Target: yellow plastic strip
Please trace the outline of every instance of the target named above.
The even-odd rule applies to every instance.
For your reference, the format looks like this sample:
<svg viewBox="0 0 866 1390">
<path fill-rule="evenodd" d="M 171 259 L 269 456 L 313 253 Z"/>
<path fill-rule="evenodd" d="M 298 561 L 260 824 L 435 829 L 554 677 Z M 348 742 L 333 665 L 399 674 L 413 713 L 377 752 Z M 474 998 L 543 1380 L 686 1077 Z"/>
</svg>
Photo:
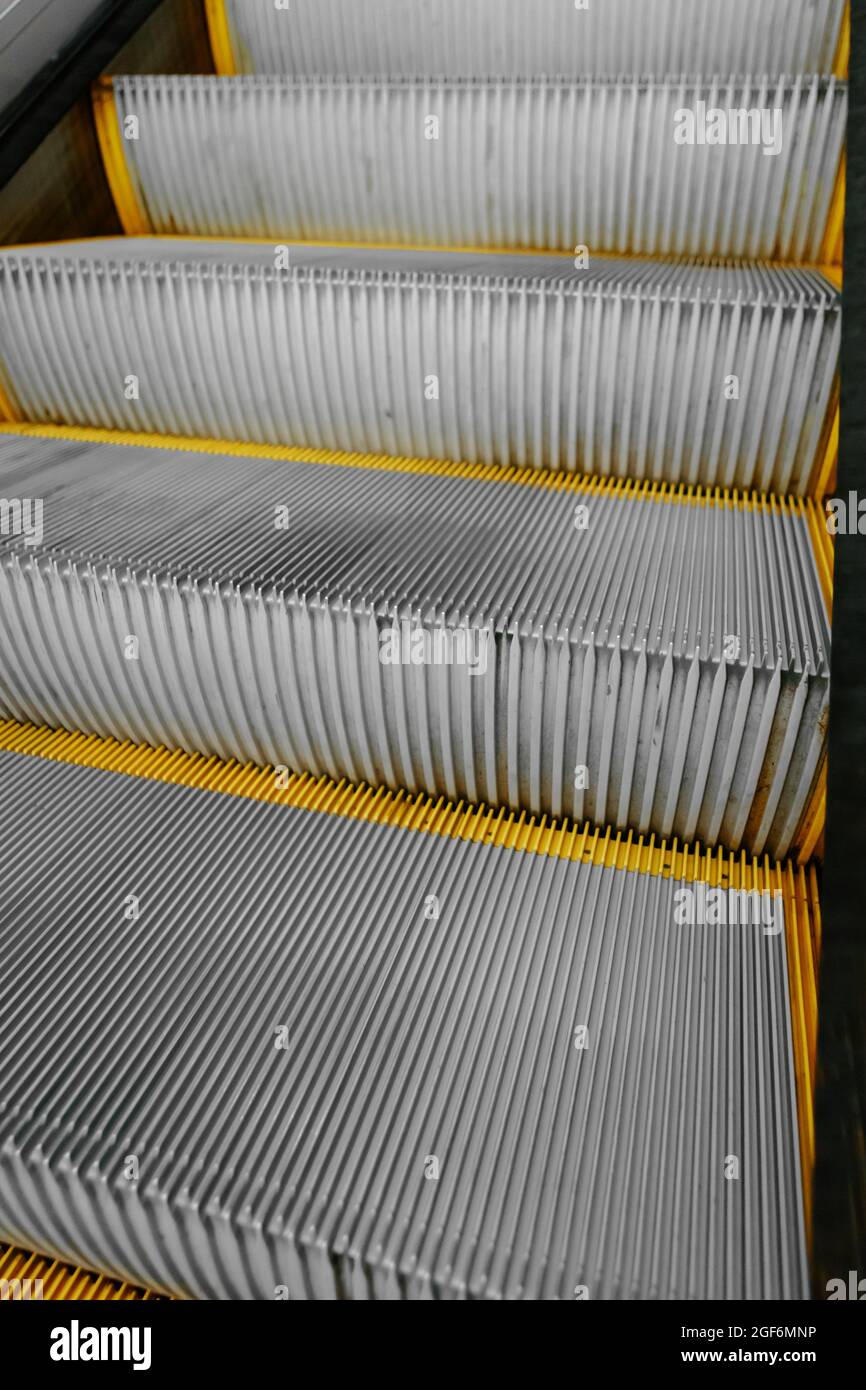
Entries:
<svg viewBox="0 0 866 1390">
<path fill-rule="evenodd" d="M 576 824 L 568 818 L 549 822 L 547 818 L 501 809 L 497 812 L 483 804 L 452 803 L 421 793 L 411 798 L 405 793 L 304 773 L 277 774 L 277 769 L 197 754 L 0 719 L 0 749 L 176 785 L 190 786 L 260 801 L 432 833 L 458 839 L 512 847 L 521 851 L 618 867 L 637 858 L 643 871 L 659 876 L 703 879 L 709 871 L 700 846 L 678 849 L 677 843 L 606 830 L 603 840 L 590 824 L 583 825 L 580 851 L 574 852 Z M 718 849 L 713 879 L 722 888 L 734 884 L 736 854 Z M 761 875 L 772 871 L 768 859 L 765 869 L 755 868 Z"/>
<path fill-rule="evenodd" d="M 438 476 L 543 488 L 577 495 L 627 497 L 644 500 L 702 506 L 770 511 L 782 501 L 807 509 L 817 505 L 811 498 L 780 499 L 777 495 L 708 486 L 624 477 L 608 477 L 532 468 L 372 454 L 193 437 L 115 431 L 98 428 L 31 423 L 0 423 L 0 434 L 86 443 L 175 450 L 187 452 L 288 462 L 302 462 Z"/>
<path fill-rule="evenodd" d="M 822 251 L 822 260 L 829 266 L 841 267 L 843 258 L 843 241 L 846 192 L 846 159 L 843 151 L 835 184 Z M 841 286 L 841 274 L 839 284 Z"/>
<path fill-rule="evenodd" d="M 93 85 L 92 96 L 95 122 L 99 144 L 109 185 L 124 232 L 129 236 L 148 235 L 152 229 L 134 188 L 126 156 L 125 143 L 121 134 L 111 78 L 101 78 Z"/>
<path fill-rule="evenodd" d="M 850 0 L 845 7 L 833 70 L 833 75 L 841 79 L 847 79 L 849 74 L 850 40 Z"/>
<path fill-rule="evenodd" d="M 205 10 L 210 41 L 216 72 L 219 76 L 234 76 L 237 71 L 232 47 L 231 38 L 224 0 L 205 0 Z"/>
<path fill-rule="evenodd" d="M 43 1300 L 120 1301 L 162 1301 L 163 1296 L 133 1285 L 111 1279 L 105 1276 L 67 1265 L 57 1260 L 0 1243 L 0 1298 L 7 1300 L 35 1301 Z"/>
<path fill-rule="evenodd" d="M 837 290 L 841 291 L 843 287 L 843 269 L 841 264 L 834 265 L 825 263 L 819 267 L 820 271 L 833 285 Z"/>
<path fill-rule="evenodd" d="M 18 422 L 20 418 L 9 397 L 3 386 L 2 378 L 0 380 L 0 423 L 14 422 Z"/>
<path fill-rule="evenodd" d="M 823 834 L 826 817 L 826 787 L 827 773 L 825 761 L 820 770 L 814 791 L 798 831 L 799 846 L 797 854 L 798 863 L 805 865 L 814 857 L 823 858 Z M 833 539 L 828 532 L 825 513 L 818 503 L 811 501 L 804 511 L 809 529 L 818 576 L 826 606 L 828 618 L 832 618 L 833 594 Z M 838 411 L 834 427 L 838 437 Z"/>
<path fill-rule="evenodd" d="M 795 1061 L 801 1078 L 798 1087 L 807 1229 L 811 1234 L 811 1185 L 815 1146 L 813 1101 L 816 1081 L 818 1024 L 818 995 L 817 991 L 820 944 L 821 915 L 815 868 L 811 864 L 807 869 L 791 870 L 795 877 L 796 916 L 793 923 L 796 928 L 796 943 L 791 942 L 792 933 L 789 929 L 789 974 L 796 977 L 796 985 L 792 990 L 792 1009 L 795 1003 L 801 1012 L 795 1045 Z"/>
<path fill-rule="evenodd" d="M 835 406 L 833 410 L 831 425 L 827 446 L 820 469 L 814 484 L 814 496 L 820 499 L 827 497 L 833 490 L 835 486 L 838 461 L 840 418 L 840 411 L 837 388 Z"/>
<path fill-rule="evenodd" d="M 798 860 L 801 865 L 806 865 L 814 858 L 820 859 L 824 856 L 819 851 L 819 845 L 822 839 L 826 816 L 826 762 L 821 770 L 816 788 L 800 829 L 800 848 L 798 852 Z"/>
<path fill-rule="evenodd" d="M 834 558 L 833 538 L 828 532 L 826 515 L 820 505 L 810 499 L 811 505 L 804 508 L 804 514 L 807 520 L 820 584 L 827 609 L 828 617 L 832 616 Z"/>
</svg>

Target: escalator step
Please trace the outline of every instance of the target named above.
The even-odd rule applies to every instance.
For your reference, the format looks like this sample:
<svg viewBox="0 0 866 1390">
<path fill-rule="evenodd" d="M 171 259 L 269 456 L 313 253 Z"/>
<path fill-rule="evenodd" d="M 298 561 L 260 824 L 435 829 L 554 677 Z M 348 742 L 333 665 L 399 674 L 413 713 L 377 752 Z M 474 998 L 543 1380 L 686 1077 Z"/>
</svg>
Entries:
<svg viewBox="0 0 866 1390">
<path fill-rule="evenodd" d="M 807 494 L 818 483 L 838 392 L 839 294 L 818 272 L 754 265 L 702 265 L 600 259 L 578 272 L 567 258 L 349 249 L 144 238 L 92 241 L 0 253 L 0 384 L 14 418 L 36 421 L 592 473 Z M 289 254 L 289 269 L 276 268 L 281 253 Z"/>
<path fill-rule="evenodd" d="M 18 719 L 498 806 L 783 856 L 808 844 L 825 751 L 829 674 L 829 541 L 817 506 L 619 483 L 545 486 L 399 469 L 179 451 L 156 439 L 149 445 L 94 443 L 58 432 L 56 439 L 0 432 L 0 493 L 6 500 L 39 499 L 39 534 L 30 511 L 31 534 L 0 536 L 0 712 Z"/>
<path fill-rule="evenodd" d="M 0 1119 L 0 1234 L 157 1292 L 208 1298 L 356 1298 L 807 1297 L 804 1221 L 795 1083 L 806 1070 L 798 1022 L 803 942 L 812 935 L 804 873 L 727 854 L 701 855 L 548 827 L 546 852 L 504 847 L 516 831 L 499 815 L 484 841 L 296 809 L 5 751 L 0 753 L 0 809 L 10 867 L 0 928 L 0 1040 L 6 1076 Z M 168 754 L 128 749 L 126 760 L 159 776 Z M 414 824 L 435 820 L 438 807 L 417 805 Z M 63 1041 L 62 1067 L 46 1034 Z"/>
<path fill-rule="evenodd" d="M 408 80 L 128 76 L 108 79 L 97 99 L 102 142 L 121 214 L 128 202 L 136 209 L 126 231 L 209 236 L 571 251 L 585 245 L 591 253 L 741 257 L 814 262 L 831 259 L 826 234 L 840 169 L 847 107 L 846 85 L 833 79 L 509 80 Z M 719 132 L 728 143 L 708 149 Z"/>
</svg>

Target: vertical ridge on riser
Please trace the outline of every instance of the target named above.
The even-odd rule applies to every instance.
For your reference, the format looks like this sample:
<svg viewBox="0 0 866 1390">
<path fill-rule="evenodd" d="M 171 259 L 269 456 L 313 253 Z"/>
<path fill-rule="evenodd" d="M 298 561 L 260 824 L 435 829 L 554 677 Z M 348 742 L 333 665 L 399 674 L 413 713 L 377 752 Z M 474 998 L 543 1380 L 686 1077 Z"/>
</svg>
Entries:
<svg viewBox="0 0 866 1390">
<path fill-rule="evenodd" d="M 399 81 L 131 76 L 110 79 L 116 103 L 101 119 L 136 127 L 135 138 L 120 141 L 146 225 L 158 233 L 490 247 L 572 248 L 585 245 L 591 252 L 733 256 L 815 262 L 820 260 L 846 128 L 846 90 L 832 80 L 590 81 Z M 705 124 L 698 119 L 697 144 L 677 143 L 682 111 L 743 112 L 743 125 L 728 126 L 728 147 L 704 145 Z"/>
<path fill-rule="evenodd" d="M 231 458 L 0 435 L 0 492 L 7 502 L 23 494 L 42 499 L 42 535 L 0 538 L 0 711 L 14 718 L 434 794 L 762 851 L 780 857 L 795 846 L 824 759 L 830 628 L 807 516 L 799 508 L 600 495 L 584 503 L 551 490 L 318 464 Z"/>
<path fill-rule="evenodd" d="M 821 469 L 836 391 L 840 320 L 838 291 L 817 272 L 762 266 L 715 266 L 597 259 L 585 272 L 565 268 L 562 258 L 291 247 L 291 269 L 274 270 L 274 248 L 218 242 L 112 239 L 0 254 L 0 378 L 16 416 L 32 420 L 496 464 L 555 468 L 805 494 Z"/>
<path fill-rule="evenodd" d="M 456 76 L 565 73 L 571 76 L 615 74 L 621 72 L 831 72 L 836 68 L 845 7 L 844 0 L 740 0 L 597 0 L 581 11 L 569 0 L 374 0 L 294 0 L 284 11 L 260 0 L 207 0 L 213 23 L 218 71 L 273 73 L 388 73 L 404 76 L 450 74 Z"/>
<path fill-rule="evenodd" d="M 0 1229 L 5 1237 L 164 1291 L 203 1297 L 272 1298 L 282 1285 L 293 1298 L 563 1298 L 585 1285 L 591 1296 L 803 1298 L 807 1293 L 785 933 L 777 901 L 765 929 L 677 925 L 678 881 L 315 815 L 3 753 L 0 790 L 11 863 L 0 926 L 0 1014 L 6 1078 L 0 1115 Z M 62 1068 L 43 1042 L 46 1029 L 69 1041 Z M 135 1026 L 135 1048 L 118 1045 Z M 725 1179 L 736 1157 L 740 1179 Z"/>
</svg>

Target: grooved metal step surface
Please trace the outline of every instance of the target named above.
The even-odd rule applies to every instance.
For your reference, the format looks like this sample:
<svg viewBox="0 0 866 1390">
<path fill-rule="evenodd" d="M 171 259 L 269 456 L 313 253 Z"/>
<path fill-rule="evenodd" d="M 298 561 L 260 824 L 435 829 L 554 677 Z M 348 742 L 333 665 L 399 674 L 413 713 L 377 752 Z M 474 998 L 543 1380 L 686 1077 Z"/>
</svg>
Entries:
<svg viewBox="0 0 866 1390">
<path fill-rule="evenodd" d="M 663 479 L 806 494 L 820 472 L 837 382 L 840 321 L 838 292 L 819 272 L 769 267 L 596 259 L 583 271 L 562 257 L 310 248 L 144 238 L 94 241 L 0 253 L 0 382 L 18 418 L 186 435 Z"/>
<path fill-rule="evenodd" d="M 115 119 L 136 137 L 121 141 L 134 188 L 151 230 L 157 233 L 489 247 L 569 249 L 584 245 L 596 252 L 730 256 L 819 262 L 844 141 L 847 99 L 844 84 L 818 79 L 667 81 L 422 81 L 134 76 L 114 79 Z M 706 146 L 707 110 L 723 112 L 725 145 Z"/>
<path fill-rule="evenodd" d="M 698 891 L 694 882 L 353 821 L 0 752 L 0 818 L 5 843 L 0 948 L 0 1236 L 162 1292 L 205 1298 L 803 1298 L 808 1297 L 783 901 L 764 927 L 677 924 L 678 893 Z M 773 878 L 743 863 L 742 883 L 760 895 Z"/>
<path fill-rule="evenodd" d="M 40 514 L 20 512 L 32 533 L 0 538 L 0 712 L 17 719 L 466 800 L 782 855 L 796 847 L 825 753 L 830 636 L 810 529 L 819 514 L 798 504 L 714 502 L 619 486 L 565 492 L 541 486 L 304 462 L 297 463 L 0 434 L 0 496 L 40 499 Z"/>
<path fill-rule="evenodd" d="M 582 10 L 571 0 L 365 0 L 294 0 L 281 10 L 267 0 L 211 0 L 211 10 L 227 37 L 225 69 L 261 73 L 388 73 L 407 76 L 448 74 L 465 76 L 550 73 L 614 75 L 620 72 L 732 72 L 807 73 L 832 71 L 844 13 L 844 0 L 677 0 L 590 0 Z"/>
</svg>

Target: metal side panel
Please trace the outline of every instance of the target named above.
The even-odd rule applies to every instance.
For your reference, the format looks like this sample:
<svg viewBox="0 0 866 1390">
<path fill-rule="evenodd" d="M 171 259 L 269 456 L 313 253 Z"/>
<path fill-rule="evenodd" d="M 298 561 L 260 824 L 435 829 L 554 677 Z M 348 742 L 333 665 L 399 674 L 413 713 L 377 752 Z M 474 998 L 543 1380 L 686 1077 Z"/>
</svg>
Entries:
<svg viewBox="0 0 866 1390">
<path fill-rule="evenodd" d="M 0 14 L 0 122 L 14 101 L 53 63 L 62 55 L 99 16 L 99 12 L 111 10 L 112 0 L 22 0 L 6 1 Z"/>
<path fill-rule="evenodd" d="M 635 492 L 621 485 L 565 493 L 548 487 L 383 470 L 0 435 L 0 650 L 0 711 L 19 719 L 453 798 L 785 855 L 797 841 L 824 760 L 830 626 L 805 507 Z"/>
<path fill-rule="evenodd" d="M 289 269 L 276 269 L 274 246 L 193 241 L 110 239 L 0 253 L 0 379 L 11 414 L 19 419 L 540 468 L 805 493 L 821 467 L 837 382 L 839 292 L 819 273 L 762 266 L 719 266 L 599 259 L 580 272 L 565 258 L 303 247 L 276 248 L 289 255 Z"/>
<path fill-rule="evenodd" d="M 5 847 L 0 915 L 0 1046 L 5 1061 L 0 1113 L 0 1235 L 160 1292 L 207 1298 L 393 1299 L 764 1298 L 808 1296 L 783 893 L 758 924 L 707 925 L 702 883 L 327 816 L 3 752 L 0 756 L 0 805 Z M 742 880 L 760 903 L 772 878 L 753 864 Z"/>
<path fill-rule="evenodd" d="M 258 73 L 390 73 L 404 76 L 448 74 L 465 76 L 561 73 L 571 76 L 627 72 L 734 72 L 805 73 L 833 71 L 845 8 L 843 0 L 724 0 L 595 0 L 581 8 L 570 0 L 372 0 L 222 0 L 207 0 L 220 71 Z"/>
<path fill-rule="evenodd" d="M 404 81 L 383 79 L 131 77 L 113 78 L 114 104 L 102 109 L 102 121 L 122 149 L 145 229 L 165 234 L 502 248 L 516 247 L 659 255 L 735 256 L 819 262 L 844 141 L 847 91 L 833 79 L 621 80 Z M 707 143 L 707 112 L 723 113 L 725 145 Z M 689 133 L 682 112 L 693 114 L 691 144 L 679 139 Z"/>
</svg>

